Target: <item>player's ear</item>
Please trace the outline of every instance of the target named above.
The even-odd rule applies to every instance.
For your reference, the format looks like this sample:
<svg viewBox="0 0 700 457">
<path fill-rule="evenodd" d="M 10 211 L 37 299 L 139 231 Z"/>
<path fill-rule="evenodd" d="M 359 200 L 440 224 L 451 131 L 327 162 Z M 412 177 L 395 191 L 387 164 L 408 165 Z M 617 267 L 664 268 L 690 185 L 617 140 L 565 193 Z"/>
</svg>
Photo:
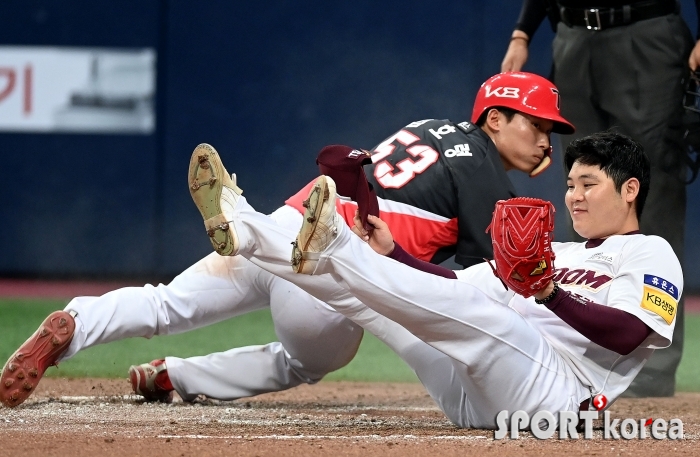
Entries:
<svg viewBox="0 0 700 457">
<path fill-rule="evenodd" d="M 637 197 L 639 193 L 640 187 L 640 183 L 638 179 L 633 177 L 628 180 L 623 184 L 621 189 L 621 193 L 626 202 L 630 203 L 634 202 Z"/>
<path fill-rule="evenodd" d="M 493 131 L 496 132 L 500 131 L 501 127 L 500 120 L 501 122 L 500 116 L 500 112 L 497 108 L 492 108 L 487 111 L 485 124 L 489 127 L 488 128 Z"/>
</svg>

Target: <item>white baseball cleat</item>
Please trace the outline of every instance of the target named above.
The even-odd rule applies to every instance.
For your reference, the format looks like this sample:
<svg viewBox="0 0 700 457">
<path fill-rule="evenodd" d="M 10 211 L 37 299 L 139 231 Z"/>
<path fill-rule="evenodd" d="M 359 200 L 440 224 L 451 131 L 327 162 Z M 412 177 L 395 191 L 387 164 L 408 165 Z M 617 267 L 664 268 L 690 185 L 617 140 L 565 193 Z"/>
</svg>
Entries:
<svg viewBox="0 0 700 457">
<path fill-rule="evenodd" d="M 319 259 L 320 253 L 324 251 L 337 236 L 340 225 L 345 222 L 337 215 L 335 203 L 336 197 L 336 188 L 335 183 L 330 177 L 321 175 L 316 181 L 303 205 L 306 209 L 302 226 L 296 239 L 293 243 L 292 257 L 291 262 L 293 270 L 297 273 L 306 274 L 313 274 Z"/>
<path fill-rule="evenodd" d="M 234 175 L 229 175 L 224 166 L 217 151 L 210 145 L 203 143 L 195 148 L 191 157 L 188 175 L 188 184 L 190 193 L 204 220 L 204 224 L 212 245 L 217 253 L 224 256 L 236 255 L 238 247 L 238 239 L 234 228 L 231 223 L 233 211 L 243 191 L 236 184 Z"/>
</svg>

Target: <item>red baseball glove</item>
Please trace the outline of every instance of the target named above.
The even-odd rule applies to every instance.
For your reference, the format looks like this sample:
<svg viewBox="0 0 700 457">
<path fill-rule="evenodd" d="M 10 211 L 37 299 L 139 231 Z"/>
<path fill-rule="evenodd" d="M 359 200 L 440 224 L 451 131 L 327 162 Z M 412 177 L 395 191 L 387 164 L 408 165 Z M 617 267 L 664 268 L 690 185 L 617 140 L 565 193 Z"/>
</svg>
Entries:
<svg viewBox="0 0 700 457">
<path fill-rule="evenodd" d="M 492 221 L 486 231 L 491 231 L 495 265 L 494 272 L 510 289 L 527 298 L 545 288 L 554 276 L 554 268 L 553 261 L 555 257 L 551 247 L 554 224 L 554 207 L 550 202 L 534 198 L 519 197 L 511 199 L 498 201 L 495 207 Z"/>
</svg>

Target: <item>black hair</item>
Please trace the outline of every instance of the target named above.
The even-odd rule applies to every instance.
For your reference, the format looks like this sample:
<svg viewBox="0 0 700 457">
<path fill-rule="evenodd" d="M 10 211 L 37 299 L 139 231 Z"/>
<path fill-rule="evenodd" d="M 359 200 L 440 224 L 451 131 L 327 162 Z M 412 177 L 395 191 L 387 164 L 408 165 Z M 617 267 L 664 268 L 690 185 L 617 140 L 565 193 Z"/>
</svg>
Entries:
<svg viewBox="0 0 700 457">
<path fill-rule="evenodd" d="M 639 220 L 650 188 L 650 162 L 643 149 L 641 144 L 629 137 L 613 131 L 609 130 L 577 139 L 571 142 L 565 151 L 564 160 L 567 171 L 571 170 L 572 166 L 577 162 L 583 165 L 598 166 L 612 179 L 618 193 L 621 193 L 622 185 L 631 178 L 638 178 L 640 187 L 636 200 L 636 215 Z"/>
<path fill-rule="evenodd" d="M 500 112 L 504 114 L 508 122 L 511 122 L 513 117 L 518 111 L 510 108 L 495 106 L 488 108 L 484 110 L 480 116 L 475 124 L 481 128 L 485 123 L 488 112 L 492 109 L 496 109 Z"/>
</svg>

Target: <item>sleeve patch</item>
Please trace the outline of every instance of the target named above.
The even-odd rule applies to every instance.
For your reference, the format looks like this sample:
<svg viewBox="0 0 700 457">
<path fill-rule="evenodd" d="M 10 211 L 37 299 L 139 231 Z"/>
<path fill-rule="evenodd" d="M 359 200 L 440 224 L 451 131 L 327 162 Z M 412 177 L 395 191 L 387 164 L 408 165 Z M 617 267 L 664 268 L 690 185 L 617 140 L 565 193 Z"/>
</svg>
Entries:
<svg viewBox="0 0 700 457">
<path fill-rule="evenodd" d="M 641 303 L 642 308 L 650 311 L 660 316 L 670 325 L 675 317 L 677 306 L 677 301 L 669 294 L 653 287 L 645 286 Z"/>
<path fill-rule="evenodd" d="M 672 297 L 677 301 L 679 300 L 679 292 L 676 286 L 670 282 L 658 276 L 644 274 L 644 284 L 645 284 L 665 292 Z"/>
</svg>

